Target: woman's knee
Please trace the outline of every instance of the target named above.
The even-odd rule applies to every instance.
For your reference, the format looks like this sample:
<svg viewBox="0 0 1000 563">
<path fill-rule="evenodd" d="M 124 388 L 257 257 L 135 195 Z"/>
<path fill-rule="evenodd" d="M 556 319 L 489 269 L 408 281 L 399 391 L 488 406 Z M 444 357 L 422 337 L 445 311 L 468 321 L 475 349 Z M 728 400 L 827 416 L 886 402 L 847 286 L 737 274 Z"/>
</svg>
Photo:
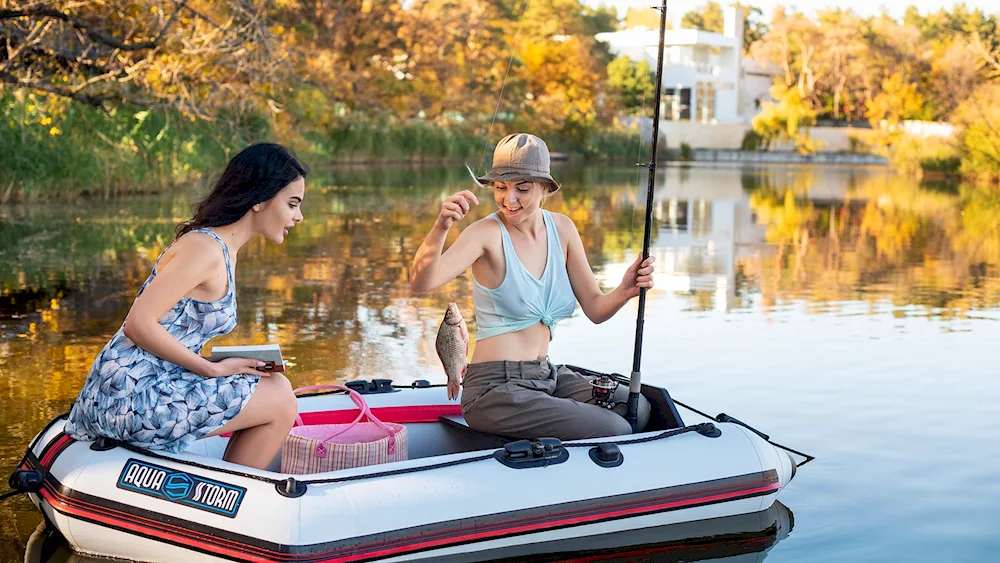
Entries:
<svg viewBox="0 0 1000 563">
<path fill-rule="evenodd" d="M 262 379 L 258 385 L 258 391 L 264 391 L 267 396 L 274 422 L 284 425 L 293 426 L 297 414 L 297 399 L 293 391 L 291 384 L 283 374 L 273 372 L 269 377 Z"/>
</svg>

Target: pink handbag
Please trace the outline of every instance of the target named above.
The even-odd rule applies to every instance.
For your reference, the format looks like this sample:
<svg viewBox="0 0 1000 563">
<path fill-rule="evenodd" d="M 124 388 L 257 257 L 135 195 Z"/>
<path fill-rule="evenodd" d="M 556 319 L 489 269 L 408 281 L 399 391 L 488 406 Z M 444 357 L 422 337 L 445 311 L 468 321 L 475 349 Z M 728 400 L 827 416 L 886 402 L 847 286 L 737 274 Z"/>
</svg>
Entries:
<svg viewBox="0 0 1000 563">
<path fill-rule="evenodd" d="M 351 399 L 361 410 L 354 422 L 342 424 L 303 425 L 301 417 L 297 416 L 295 425 L 285 440 L 282 453 L 281 472 L 293 474 L 307 474 L 325 472 L 397 461 L 407 460 L 407 428 L 399 424 L 383 422 L 374 416 L 362 395 L 346 387 L 338 385 L 317 385 L 299 388 L 293 392 L 333 389 L 347 391 Z M 368 422 L 361 422 L 367 417 Z"/>
</svg>

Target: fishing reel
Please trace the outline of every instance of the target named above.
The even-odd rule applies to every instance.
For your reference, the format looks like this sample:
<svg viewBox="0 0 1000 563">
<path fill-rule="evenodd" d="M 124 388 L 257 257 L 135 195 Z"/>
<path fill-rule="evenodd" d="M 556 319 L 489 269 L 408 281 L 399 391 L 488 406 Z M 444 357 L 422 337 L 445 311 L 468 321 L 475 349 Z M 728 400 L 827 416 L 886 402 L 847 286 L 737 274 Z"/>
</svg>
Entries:
<svg viewBox="0 0 1000 563">
<path fill-rule="evenodd" d="M 589 382 L 592 386 L 592 398 L 597 405 L 611 410 L 616 404 L 613 398 L 619 383 L 609 375 L 603 374 L 598 377 L 590 380 Z"/>
</svg>

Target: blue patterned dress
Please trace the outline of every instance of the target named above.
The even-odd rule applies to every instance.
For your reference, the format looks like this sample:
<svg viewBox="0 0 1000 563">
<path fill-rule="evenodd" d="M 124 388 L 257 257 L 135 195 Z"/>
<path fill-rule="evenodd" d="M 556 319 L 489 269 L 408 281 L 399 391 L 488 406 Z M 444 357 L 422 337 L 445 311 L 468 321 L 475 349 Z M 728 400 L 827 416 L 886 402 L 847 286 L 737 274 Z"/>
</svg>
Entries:
<svg viewBox="0 0 1000 563">
<path fill-rule="evenodd" d="M 124 323 L 97 357 L 80 394 L 72 408 L 65 431 L 77 440 L 93 440 L 100 436 L 111 438 L 150 450 L 180 452 L 195 441 L 232 420 L 248 402 L 258 383 L 257 376 L 242 374 L 216 378 L 203 377 L 162 359 L 139 347 L 123 334 Z M 210 229 L 196 229 L 213 237 L 222 245 L 228 277 L 228 292 L 221 300 L 206 302 L 184 297 L 158 321 L 170 334 L 197 354 L 208 340 L 231 331 L 236 324 L 235 280 L 228 250 L 224 242 Z M 157 275 L 155 263 L 151 274 L 139 291 L 139 296 Z"/>
</svg>

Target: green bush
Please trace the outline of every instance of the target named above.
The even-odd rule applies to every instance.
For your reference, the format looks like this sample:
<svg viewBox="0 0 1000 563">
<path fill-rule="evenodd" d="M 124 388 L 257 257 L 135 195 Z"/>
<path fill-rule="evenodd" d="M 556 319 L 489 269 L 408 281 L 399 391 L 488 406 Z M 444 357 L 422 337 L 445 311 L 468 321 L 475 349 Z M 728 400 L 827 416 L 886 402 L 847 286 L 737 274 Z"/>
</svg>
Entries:
<svg viewBox="0 0 1000 563">
<path fill-rule="evenodd" d="M 219 124 L 187 118 L 178 112 L 167 110 L 145 110 L 125 105 L 106 111 L 58 98 L 23 91 L 0 90 L 0 105 L 4 117 L 0 126 L 0 200 L 44 199 L 84 194 L 107 196 L 122 193 L 136 193 L 160 191 L 171 185 L 194 179 L 224 163 L 232 148 L 267 137 L 266 121 L 244 118 L 223 128 Z"/>
<path fill-rule="evenodd" d="M 687 162 L 694 160 L 694 153 L 692 147 L 687 143 L 683 141 L 680 145 L 680 160 Z"/>
<path fill-rule="evenodd" d="M 961 159 L 955 147 L 949 142 L 941 139 L 912 137 L 898 132 L 883 136 L 876 151 L 889 157 L 892 167 L 903 173 L 919 176 L 926 172 L 957 173 L 961 165 Z"/>
<path fill-rule="evenodd" d="M 991 83 L 981 86 L 966 100 L 960 104 L 952 117 L 952 122 L 962 129 L 958 135 L 962 161 L 961 168 L 964 175 L 985 180 L 1000 181 L 1000 85 Z"/>
<path fill-rule="evenodd" d="M 962 159 L 955 154 L 950 156 L 938 156 L 921 158 L 919 163 L 920 169 L 924 172 L 932 172 L 950 175 L 957 175 L 960 171 L 962 163 Z"/>
<path fill-rule="evenodd" d="M 764 138 L 758 133 L 752 129 L 748 129 L 745 133 L 741 142 L 741 151 L 758 151 L 762 149 L 764 145 Z"/>
<path fill-rule="evenodd" d="M 0 201 L 66 198 L 84 194 L 104 196 L 131 193 L 160 192 L 186 182 L 195 182 L 218 172 L 233 153 L 252 142 L 267 140 L 288 144 L 310 165 L 358 162 L 416 162 L 440 160 L 468 161 L 491 155 L 495 142 L 504 131 L 495 128 L 492 140 L 461 122 L 448 127 L 421 120 L 400 121 L 392 117 L 339 112 L 322 97 L 304 95 L 279 116 L 254 111 L 239 113 L 224 111 L 214 120 L 194 119 L 172 110 L 148 110 L 124 105 L 105 111 L 64 99 L 20 90 L 0 89 L 0 105 L 4 117 L 0 124 Z M 556 136 L 545 136 L 551 151 L 611 159 L 647 157 L 648 139 L 640 138 L 638 126 L 627 127 L 616 120 L 610 124 L 583 129 L 583 141 Z"/>
</svg>

